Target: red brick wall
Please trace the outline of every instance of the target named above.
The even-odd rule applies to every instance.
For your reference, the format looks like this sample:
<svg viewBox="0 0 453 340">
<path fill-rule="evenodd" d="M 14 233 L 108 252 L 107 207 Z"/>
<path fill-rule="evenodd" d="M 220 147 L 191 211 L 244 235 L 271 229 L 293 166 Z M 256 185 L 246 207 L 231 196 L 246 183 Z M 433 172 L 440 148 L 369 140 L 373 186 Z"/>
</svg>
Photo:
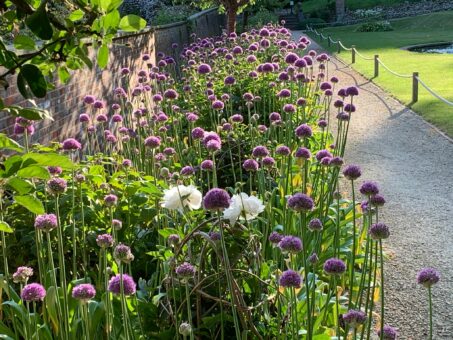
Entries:
<svg viewBox="0 0 453 340">
<path fill-rule="evenodd" d="M 140 56 L 148 52 L 151 56 L 151 62 L 155 64 L 156 54 L 161 51 L 168 54 L 174 53 L 171 48 L 172 43 L 177 42 L 180 48 L 189 42 L 192 31 L 200 37 L 219 35 L 224 27 L 224 18 L 214 10 L 208 10 L 190 18 L 187 22 L 172 24 L 154 28 L 142 33 L 131 35 L 124 35 L 116 38 L 110 52 L 108 65 L 103 71 L 95 66 L 91 69 L 75 70 L 68 84 L 61 84 L 56 81 L 54 90 L 49 91 L 46 97 L 35 101 L 39 106 L 50 111 L 54 120 L 46 120 L 38 123 L 32 141 L 46 143 L 52 140 L 60 141 L 68 137 L 76 136 L 79 131 L 80 125 L 78 121 L 79 114 L 83 112 L 83 97 L 87 94 L 92 94 L 98 98 L 108 100 L 112 98 L 113 89 L 120 84 L 119 70 L 123 67 L 130 67 L 132 71 L 146 67 Z M 28 106 L 27 102 L 23 99 L 17 89 L 15 79 L 10 80 L 11 86 L 5 91 L 1 89 L 0 94 L 6 105 L 17 105 Z M 14 117 L 0 111 L 0 131 L 12 135 L 13 131 Z M 91 60 L 95 61 L 95 53 L 91 51 Z"/>
</svg>

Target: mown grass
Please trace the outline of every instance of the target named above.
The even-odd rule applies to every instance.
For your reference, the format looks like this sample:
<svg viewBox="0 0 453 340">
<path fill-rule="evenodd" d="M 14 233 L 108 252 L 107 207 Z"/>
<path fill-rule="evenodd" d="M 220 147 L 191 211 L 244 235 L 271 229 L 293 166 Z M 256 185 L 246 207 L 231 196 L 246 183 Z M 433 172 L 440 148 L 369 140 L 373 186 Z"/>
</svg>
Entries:
<svg viewBox="0 0 453 340">
<path fill-rule="evenodd" d="M 404 2 L 409 1 L 407 0 L 346 0 L 346 4 L 347 8 L 351 10 L 372 8 L 378 6 L 388 7 Z M 330 0 L 307 0 L 302 2 L 302 7 L 305 14 L 309 14 L 321 10 L 327 6 Z M 408 0 L 411 2 L 419 2 L 422 0 Z"/>
<path fill-rule="evenodd" d="M 401 74 L 411 74 L 418 71 L 421 79 L 436 92 L 448 100 L 453 102 L 453 54 L 435 54 L 411 52 L 400 48 L 406 46 L 434 42 L 451 42 L 453 38 L 453 10 L 391 21 L 394 31 L 384 32 L 356 32 L 357 25 L 330 28 L 321 30 L 325 35 L 329 35 L 336 40 L 340 39 L 345 46 L 355 45 L 357 50 L 368 58 L 376 54 L 391 69 Z M 419 96 L 419 101 L 411 106 L 413 110 L 420 114 L 428 121 L 434 124 L 449 135 L 453 137 L 453 107 L 446 104 L 435 98 L 420 85 Z M 411 102 L 412 88 L 412 80 L 395 77 L 381 67 L 379 77 L 373 79 L 373 81 L 391 93 L 406 105 Z M 368 78 L 372 78 L 374 74 L 374 62 L 361 59 L 357 57 L 353 67 Z M 338 56 L 347 62 L 351 62 L 351 52 L 342 51 Z M 330 48 L 331 52 L 336 52 L 336 46 Z M 327 48 L 327 42 L 323 40 L 322 45 Z M 312 38 L 320 39 L 311 34 Z"/>
</svg>

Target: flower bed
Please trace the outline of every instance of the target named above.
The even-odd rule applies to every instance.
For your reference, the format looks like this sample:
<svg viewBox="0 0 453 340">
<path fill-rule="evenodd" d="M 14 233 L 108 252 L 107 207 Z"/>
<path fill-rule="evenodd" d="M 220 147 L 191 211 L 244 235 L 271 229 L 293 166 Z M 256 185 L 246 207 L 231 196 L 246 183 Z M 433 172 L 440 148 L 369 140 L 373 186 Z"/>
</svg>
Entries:
<svg viewBox="0 0 453 340">
<path fill-rule="evenodd" d="M 349 125 L 355 113 L 354 98 L 359 94 L 357 88 L 336 89 L 337 78 L 328 76 L 329 56 L 308 50 L 309 40 L 291 41 L 289 31 L 279 26 L 269 26 L 243 34 L 197 40 L 177 56 L 160 55 L 157 66 L 149 64 L 149 55 L 143 55 L 143 70 L 133 75 L 127 67 L 121 68 L 122 84 L 112 84 L 116 99 L 114 104 L 86 95 L 86 112 L 80 115 L 83 144 L 73 138 L 50 146 L 28 145 L 28 135 L 33 132 L 32 122 L 18 118 L 15 133 L 24 134 L 25 149 L 9 140 L 2 146 L 19 152 L 4 161 L 3 178 L 9 191 L 3 191 L 2 240 L 7 300 L 3 305 L 2 333 L 12 337 L 57 339 L 106 337 L 114 339 L 157 338 L 290 338 L 325 339 L 336 336 L 382 333 L 382 338 L 393 339 L 396 333 L 390 326 L 372 326 L 379 319 L 372 314 L 383 282 L 382 240 L 390 236 L 386 225 L 379 221 L 379 212 L 385 201 L 374 181 L 358 182 L 362 172 L 357 165 L 342 166 Z M 351 199 L 346 198 L 338 189 L 341 175 L 351 184 Z M 26 264 L 34 268 L 21 267 L 10 277 L 9 270 Z M 361 204 L 355 190 L 360 186 Z"/>
</svg>

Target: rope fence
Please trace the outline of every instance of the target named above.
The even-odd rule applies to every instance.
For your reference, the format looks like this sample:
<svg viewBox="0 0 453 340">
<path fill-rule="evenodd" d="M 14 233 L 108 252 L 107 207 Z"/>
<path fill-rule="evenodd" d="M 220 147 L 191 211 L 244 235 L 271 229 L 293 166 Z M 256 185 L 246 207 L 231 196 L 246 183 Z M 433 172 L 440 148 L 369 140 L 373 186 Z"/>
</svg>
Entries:
<svg viewBox="0 0 453 340">
<path fill-rule="evenodd" d="M 412 75 L 407 75 L 401 74 L 392 70 L 379 59 L 379 55 L 374 55 L 374 57 L 368 57 L 358 52 L 354 44 L 349 48 L 344 45 L 340 40 L 336 40 L 332 39 L 330 35 L 326 36 L 322 33 L 318 32 L 316 29 L 311 26 L 307 25 L 307 30 L 314 33 L 315 35 L 320 37 L 323 40 L 327 40 L 328 47 L 332 47 L 332 44 L 337 44 L 338 48 L 337 52 L 341 54 L 341 50 L 351 51 L 351 63 L 354 64 L 357 56 L 367 61 L 374 61 L 374 77 L 378 77 L 379 75 L 380 66 L 393 75 L 400 78 L 412 79 L 412 104 L 418 101 L 419 85 L 420 84 L 432 95 L 443 102 L 448 105 L 453 106 L 453 102 L 448 100 L 437 93 L 432 89 L 424 82 L 420 78 L 418 72 L 413 72 Z"/>
</svg>

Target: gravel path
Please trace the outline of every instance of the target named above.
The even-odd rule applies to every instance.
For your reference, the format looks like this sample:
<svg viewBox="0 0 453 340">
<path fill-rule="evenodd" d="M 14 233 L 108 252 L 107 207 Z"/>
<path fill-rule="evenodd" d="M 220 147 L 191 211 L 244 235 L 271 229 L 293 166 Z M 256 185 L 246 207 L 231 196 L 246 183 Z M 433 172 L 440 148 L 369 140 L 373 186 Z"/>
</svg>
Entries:
<svg viewBox="0 0 453 340">
<path fill-rule="evenodd" d="M 329 76 L 336 75 L 340 80 L 340 87 L 355 85 L 359 87 L 360 95 L 354 100 L 358 109 L 352 118 L 345 160 L 346 164 L 359 164 L 362 168 L 362 180 L 370 179 L 378 182 L 387 201 L 381 218 L 390 228 L 391 236 L 385 243 L 389 257 L 385 265 L 386 286 L 386 322 L 399 329 L 399 339 L 428 339 L 428 321 L 427 290 L 416 283 L 416 277 L 418 270 L 424 267 L 434 267 L 441 272 L 441 281 L 433 287 L 434 323 L 434 339 L 453 339 L 453 151 L 453 142 L 387 93 L 340 61 L 333 57 Z M 298 38 L 302 32 L 294 32 L 294 38 Z M 322 49 L 314 43 L 311 48 Z"/>
</svg>

